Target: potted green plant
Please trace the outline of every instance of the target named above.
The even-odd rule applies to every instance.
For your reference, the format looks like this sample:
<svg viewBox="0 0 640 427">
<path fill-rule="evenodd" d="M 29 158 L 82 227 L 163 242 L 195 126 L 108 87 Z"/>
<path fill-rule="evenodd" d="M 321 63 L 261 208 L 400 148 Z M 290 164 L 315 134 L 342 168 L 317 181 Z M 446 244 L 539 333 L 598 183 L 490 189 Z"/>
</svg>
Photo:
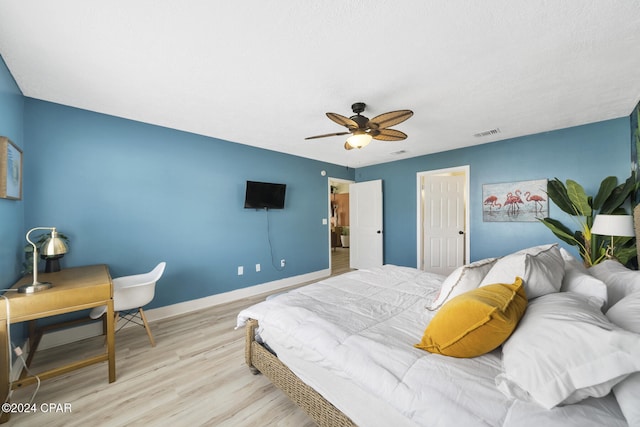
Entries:
<svg viewBox="0 0 640 427">
<path fill-rule="evenodd" d="M 623 184 L 618 185 L 617 177 L 609 176 L 603 180 L 595 197 L 587 195 L 583 187 L 575 181 L 569 179 L 564 183 L 556 178 L 549 181 L 547 192 L 550 199 L 563 211 L 572 216 L 578 226 L 578 230 L 574 231 L 557 220 L 548 217 L 539 220 L 546 226 L 559 238 L 570 245 L 577 247 L 585 266 L 589 267 L 598 263 L 605 259 L 604 240 L 591 233 L 591 228 L 596 214 L 626 214 L 623 206 L 630 196 L 636 189 L 635 178 L 632 174 Z M 622 264 L 626 264 L 636 256 L 636 249 L 634 237 L 616 237 L 614 241 L 616 248 L 616 257 Z"/>
<path fill-rule="evenodd" d="M 343 226 L 341 232 L 341 237 L 340 235 L 341 243 L 342 247 L 348 248 L 350 244 L 349 227 L 347 226 Z"/>
<path fill-rule="evenodd" d="M 46 261 L 45 272 L 53 272 L 60 271 L 60 260 L 64 255 L 64 254 L 53 256 L 47 256 L 42 254 L 42 246 L 50 235 L 49 233 L 43 233 L 33 240 L 37 247 L 40 254 L 40 258 Z M 24 246 L 25 258 L 25 262 L 23 265 L 25 274 L 31 274 L 33 269 L 33 247 L 30 243 Z M 69 245 L 69 238 L 62 233 L 58 233 L 58 237 L 64 240 L 68 247 Z"/>
</svg>

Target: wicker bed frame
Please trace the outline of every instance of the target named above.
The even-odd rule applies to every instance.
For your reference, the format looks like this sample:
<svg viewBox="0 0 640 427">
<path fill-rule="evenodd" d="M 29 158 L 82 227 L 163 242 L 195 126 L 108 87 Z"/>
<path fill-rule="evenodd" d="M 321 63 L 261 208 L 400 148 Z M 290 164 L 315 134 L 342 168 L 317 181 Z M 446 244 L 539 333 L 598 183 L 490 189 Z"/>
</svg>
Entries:
<svg viewBox="0 0 640 427">
<path fill-rule="evenodd" d="M 301 380 L 272 353 L 259 343 L 255 341 L 255 332 L 258 326 L 258 320 L 250 319 L 246 325 L 246 334 L 245 357 L 246 363 L 254 374 L 263 373 L 275 385 L 283 391 L 289 398 L 306 412 L 320 427 L 344 427 L 357 426 L 350 419 L 316 391 Z"/>
</svg>

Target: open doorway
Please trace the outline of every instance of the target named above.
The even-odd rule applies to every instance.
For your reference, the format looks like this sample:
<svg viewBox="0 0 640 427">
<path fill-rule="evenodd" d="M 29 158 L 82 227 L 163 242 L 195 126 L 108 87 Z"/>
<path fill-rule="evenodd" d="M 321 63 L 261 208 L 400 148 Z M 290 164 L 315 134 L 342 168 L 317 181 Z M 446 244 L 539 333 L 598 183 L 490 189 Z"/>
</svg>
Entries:
<svg viewBox="0 0 640 427">
<path fill-rule="evenodd" d="M 349 213 L 349 186 L 353 181 L 335 178 L 328 178 L 328 201 L 329 233 L 330 267 L 331 275 L 341 274 L 350 270 L 350 258 Z"/>
</svg>

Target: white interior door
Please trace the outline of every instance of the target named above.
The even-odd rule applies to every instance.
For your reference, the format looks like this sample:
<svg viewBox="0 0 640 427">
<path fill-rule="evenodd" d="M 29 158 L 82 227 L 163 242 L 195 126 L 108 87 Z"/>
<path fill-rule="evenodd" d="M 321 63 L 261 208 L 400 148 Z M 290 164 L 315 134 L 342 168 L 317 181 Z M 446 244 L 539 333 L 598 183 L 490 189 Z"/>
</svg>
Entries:
<svg viewBox="0 0 640 427">
<path fill-rule="evenodd" d="M 350 185 L 349 196 L 350 220 L 350 268 L 361 269 L 383 266 L 383 243 L 382 180 L 375 180 Z"/>
<path fill-rule="evenodd" d="M 422 268 L 426 271 L 447 275 L 466 262 L 465 257 L 466 240 L 465 189 L 466 179 L 465 175 L 425 175 L 423 179 L 422 191 L 423 197 L 422 231 L 423 253 Z"/>
</svg>

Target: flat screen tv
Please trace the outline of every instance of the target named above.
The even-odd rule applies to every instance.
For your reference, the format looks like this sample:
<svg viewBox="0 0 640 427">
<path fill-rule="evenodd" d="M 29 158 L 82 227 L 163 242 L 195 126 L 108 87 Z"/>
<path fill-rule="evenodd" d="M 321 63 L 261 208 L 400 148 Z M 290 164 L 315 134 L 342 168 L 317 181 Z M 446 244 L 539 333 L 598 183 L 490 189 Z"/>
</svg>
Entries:
<svg viewBox="0 0 640 427">
<path fill-rule="evenodd" d="M 246 181 L 246 187 L 244 208 L 261 209 L 283 209 L 285 201 L 286 184 L 269 183 L 252 181 Z"/>
</svg>

